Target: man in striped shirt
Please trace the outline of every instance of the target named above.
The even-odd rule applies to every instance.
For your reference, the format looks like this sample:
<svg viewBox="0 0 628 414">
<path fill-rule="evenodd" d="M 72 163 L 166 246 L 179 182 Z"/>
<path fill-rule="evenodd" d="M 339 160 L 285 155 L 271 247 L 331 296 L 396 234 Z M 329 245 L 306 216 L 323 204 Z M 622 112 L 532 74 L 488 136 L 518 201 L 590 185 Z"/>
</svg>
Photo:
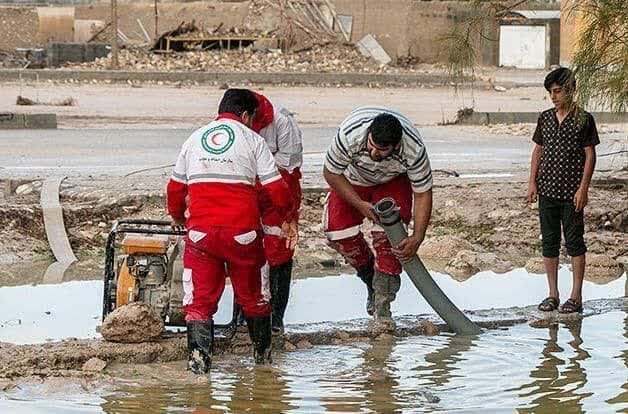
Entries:
<svg viewBox="0 0 628 414">
<path fill-rule="evenodd" d="M 431 216 L 432 202 L 432 174 L 426 150 L 419 133 L 411 121 L 399 113 L 383 107 L 369 106 L 355 109 L 341 124 L 332 143 L 327 152 L 323 172 L 330 189 L 324 213 L 324 228 L 330 245 L 345 257 L 346 261 L 357 270 L 358 277 L 366 284 L 368 292 L 367 312 L 375 318 L 392 324 L 390 304 L 395 298 L 400 286 L 401 261 L 405 262 L 414 257 L 424 237 Z M 378 224 L 372 206 L 384 197 L 393 197 L 400 208 L 400 214 L 406 225 L 413 215 L 415 231 L 393 249 L 382 228 Z M 375 223 L 372 232 L 374 255 L 359 228 L 365 217 Z"/>
</svg>

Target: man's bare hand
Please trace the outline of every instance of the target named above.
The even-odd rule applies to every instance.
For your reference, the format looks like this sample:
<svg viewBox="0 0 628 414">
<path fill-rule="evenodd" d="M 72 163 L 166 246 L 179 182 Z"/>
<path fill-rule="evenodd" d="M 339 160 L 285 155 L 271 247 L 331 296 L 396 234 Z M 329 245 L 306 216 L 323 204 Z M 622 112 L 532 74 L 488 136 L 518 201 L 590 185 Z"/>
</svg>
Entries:
<svg viewBox="0 0 628 414">
<path fill-rule="evenodd" d="M 588 202 L 588 189 L 580 187 L 575 194 L 573 200 L 575 208 L 575 211 L 578 212 L 582 211 L 587 204 Z"/>
<path fill-rule="evenodd" d="M 400 242 L 397 246 L 392 249 L 393 254 L 403 263 L 406 263 L 415 258 L 418 250 L 423 240 L 420 238 L 413 235 L 406 238 Z"/>
<path fill-rule="evenodd" d="M 528 186 L 527 195 L 527 199 L 528 203 L 533 203 L 537 201 L 537 186 L 535 182 L 530 182 Z"/>
<path fill-rule="evenodd" d="M 379 222 L 375 213 L 374 207 L 371 203 L 364 201 L 362 201 L 358 208 L 358 211 L 365 217 L 371 221 L 375 223 Z"/>
<path fill-rule="evenodd" d="M 171 227 L 173 230 L 180 231 L 184 231 L 185 229 L 185 218 L 180 218 L 178 219 L 173 219 L 171 223 Z"/>
<path fill-rule="evenodd" d="M 283 223 L 281 227 L 281 237 L 286 238 L 286 242 L 285 246 L 290 250 L 294 250 L 296 248 L 298 241 L 298 225 L 296 221 L 292 220 L 293 221 Z"/>
</svg>

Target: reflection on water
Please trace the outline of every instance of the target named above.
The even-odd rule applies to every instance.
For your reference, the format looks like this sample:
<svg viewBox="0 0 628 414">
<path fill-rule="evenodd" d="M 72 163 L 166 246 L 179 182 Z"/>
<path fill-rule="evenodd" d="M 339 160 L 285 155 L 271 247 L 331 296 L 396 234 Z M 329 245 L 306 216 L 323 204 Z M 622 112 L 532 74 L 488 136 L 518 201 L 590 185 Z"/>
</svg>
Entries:
<svg viewBox="0 0 628 414">
<path fill-rule="evenodd" d="M 198 383 L 198 378 L 184 372 L 184 362 L 133 367 L 115 371 L 119 377 L 106 392 L 99 388 L 77 395 L 76 388 L 68 387 L 65 406 L 61 405 L 59 387 L 53 392 L 13 391 L 0 395 L 0 411 L 23 413 L 44 405 L 51 398 L 56 411 L 89 411 L 113 413 L 178 412 L 198 413 L 223 412 L 444 412 L 599 413 L 628 412 L 628 314 L 619 310 L 574 322 L 536 329 L 525 325 L 490 331 L 475 337 L 444 335 L 428 337 L 393 338 L 365 343 L 317 347 L 307 350 L 277 353 L 272 367 L 254 368 L 251 356 L 217 356 L 208 382 Z"/>
<path fill-rule="evenodd" d="M 572 354 L 564 360 L 559 355 L 567 353 L 558 343 L 558 325 L 553 325 L 548 328 L 548 338 L 544 346 L 540 363 L 530 373 L 531 382 L 523 385 L 518 389 L 522 392 L 521 397 L 534 397 L 529 408 L 521 409 L 521 413 L 554 412 L 561 410 L 572 412 L 582 412 L 582 400 L 592 395 L 592 393 L 581 392 L 586 382 L 586 375 L 581 362 L 592 357 L 586 350 L 581 348 L 583 341 L 580 335 L 582 324 L 580 320 L 566 325 L 565 334 L 569 333 L 572 337 L 567 343 L 571 349 Z"/>
<path fill-rule="evenodd" d="M 102 281 L 73 281 L 55 285 L 20 286 L 0 287 L 0 342 L 22 343 L 34 343 L 71 337 L 86 338 L 97 336 L 96 329 L 101 320 L 102 302 Z M 291 289 L 291 300 L 287 308 L 285 320 L 290 331 L 290 325 L 326 321 L 335 322 L 368 317 L 364 308 L 365 292 L 363 283 L 353 274 L 303 279 L 294 282 Z M 544 276 L 528 274 L 524 269 L 515 269 L 501 276 L 490 272 L 483 272 L 461 283 L 446 275 L 434 273 L 434 278 L 444 292 L 462 310 L 473 310 L 525 306 L 536 303 L 547 294 L 547 283 Z M 406 276 L 403 274 L 401 288 L 392 307 L 393 316 L 429 314 L 434 312 Z M 602 286 L 584 281 L 586 300 L 624 296 L 628 277 L 624 276 Z M 232 290 L 228 284 L 221 300 L 215 319 L 220 323 L 229 322 L 232 314 Z M 568 292 L 572 282 L 572 275 L 564 266 L 559 273 L 560 286 Z"/>
<path fill-rule="evenodd" d="M 425 364 L 416 368 L 417 371 L 424 374 L 422 377 L 431 384 L 442 386 L 447 385 L 455 377 L 461 375 L 455 372 L 457 369 L 455 364 L 464 359 L 464 355 L 474 344 L 479 338 L 478 336 L 461 336 L 453 335 L 451 336 L 441 336 L 443 346 L 429 353 L 424 356 Z"/>
<path fill-rule="evenodd" d="M 448 412 L 459 410 L 480 412 L 514 410 L 524 413 L 547 413 L 616 412 L 628 410 L 628 317 L 625 312 L 617 311 L 587 318 L 582 321 L 536 329 L 522 325 L 503 330 L 490 331 L 480 336 L 470 337 L 443 335 L 432 337 L 391 338 L 366 344 L 316 347 L 312 349 L 278 354 L 272 369 L 253 368 L 249 357 L 218 357 L 208 385 L 167 385 L 155 388 L 122 387 L 108 397 L 102 407 L 105 412 L 128 413 L 146 410 L 197 412 L 323 412 Z"/>
</svg>

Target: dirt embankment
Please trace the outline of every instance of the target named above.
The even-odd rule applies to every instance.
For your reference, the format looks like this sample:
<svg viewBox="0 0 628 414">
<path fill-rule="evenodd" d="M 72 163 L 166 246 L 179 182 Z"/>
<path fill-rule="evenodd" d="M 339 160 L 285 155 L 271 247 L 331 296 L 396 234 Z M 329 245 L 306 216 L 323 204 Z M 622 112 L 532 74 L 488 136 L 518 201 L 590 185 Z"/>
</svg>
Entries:
<svg viewBox="0 0 628 414">
<path fill-rule="evenodd" d="M 501 273 L 516 267 L 523 267 L 529 259 L 540 255 L 540 233 L 536 206 L 527 204 L 524 199 L 526 184 L 522 182 L 499 182 L 469 183 L 449 181 L 434 188 L 434 204 L 432 220 L 424 244 L 419 253 L 431 269 L 450 274 L 458 279 L 465 279 L 480 271 L 489 270 Z M 70 275 L 70 279 L 99 278 L 102 266 L 104 242 L 113 221 L 122 217 L 167 218 L 163 206 L 162 183 L 163 179 L 113 179 L 89 180 L 67 179 L 61 190 L 61 200 L 64 210 L 64 217 L 71 244 L 81 261 Z M 24 279 L 17 280 L 14 274 L 15 267 L 37 259 L 50 259 L 43 227 L 37 182 L 19 182 L 28 188 L 17 195 L 15 188 L 0 201 L 0 219 L 4 224 L 0 230 L 3 242 L 0 248 L 0 261 L 5 265 L 0 272 L 0 285 L 24 284 Z M 586 239 L 590 253 L 606 255 L 610 259 L 624 263 L 628 254 L 628 194 L 612 185 L 591 187 L 589 206 L 586 210 Z M 302 207 L 299 243 L 295 259 L 296 276 L 322 272 L 327 273 L 349 270 L 340 256 L 327 246 L 322 226 L 322 215 L 325 193 L 322 189 L 304 191 Z M 365 235 L 370 238 L 369 223 L 364 226 Z"/>
</svg>

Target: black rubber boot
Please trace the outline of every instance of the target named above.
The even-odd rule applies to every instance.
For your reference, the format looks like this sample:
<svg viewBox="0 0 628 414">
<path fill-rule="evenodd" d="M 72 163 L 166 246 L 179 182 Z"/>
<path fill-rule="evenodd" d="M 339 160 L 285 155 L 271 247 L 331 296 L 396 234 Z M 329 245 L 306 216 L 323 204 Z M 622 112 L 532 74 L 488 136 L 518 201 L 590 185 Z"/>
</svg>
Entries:
<svg viewBox="0 0 628 414">
<path fill-rule="evenodd" d="M 195 374 L 207 374 L 211 368 L 211 364 L 214 333 L 213 321 L 191 321 L 187 323 L 188 361 L 188 368 Z"/>
<path fill-rule="evenodd" d="M 245 326 L 246 322 L 244 314 L 242 309 L 240 305 L 236 304 L 237 308 L 235 312 L 235 323 L 237 327 L 240 326 Z"/>
<path fill-rule="evenodd" d="M 357 275 L 365 284 L 367 288 L 367 299 L 366 310 L 369 315 L 373 315 L 375 310 L 374 297 L 373 281 L 374 269 L 374 257 L 371 257 L 367 265 L 358 269 L 357 270 Z"/>
<path fill-rule="evenodd" d="M 283 320 L 286 308 L 288 303 L 291 280 L 291 276 L 293 261 L 291 260 L 278 266 L 271 266 L 269 270 L 269 277 L 271 297 L 270 301 L 272 308 L 272 330 L 273 334 L 282 334 L 284 330 Z"/>
<path fill-rule="evenodd" d="M 265 317 L 247 317 L 246 320 L 251 340 L 253 345 L 254 359 L 256 364 L 272 363 L 271 354 L 271 319 L 270 315 Z"/>
</svg>

